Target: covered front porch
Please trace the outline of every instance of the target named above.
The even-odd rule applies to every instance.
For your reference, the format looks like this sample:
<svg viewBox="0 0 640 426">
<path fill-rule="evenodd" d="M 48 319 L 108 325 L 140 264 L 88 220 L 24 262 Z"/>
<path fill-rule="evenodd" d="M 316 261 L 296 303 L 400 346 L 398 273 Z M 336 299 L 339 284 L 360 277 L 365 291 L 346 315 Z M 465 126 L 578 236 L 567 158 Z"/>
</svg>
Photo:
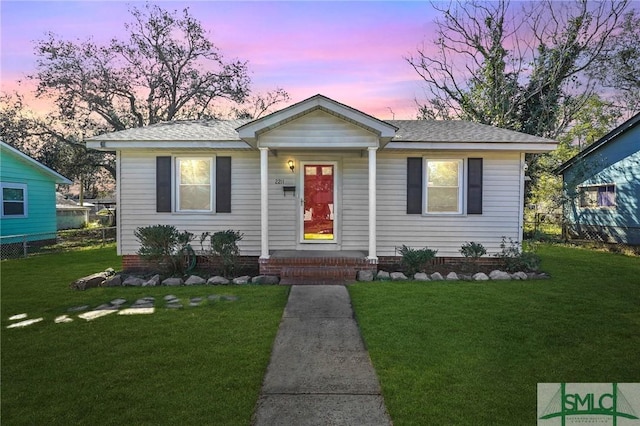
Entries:
<svg viewBox="0 0 640 426">
<path fill-rule="evenodd" d="M 358 269 L 368 269 L 377 264 L 377 202 L 376 198 L 377 154 L 393 137 L 398 128 L 322 96 L 318 95 L 293 106 L 237 128 L 240 138 L 260 152 L 260 269 L 262 274 L 278 274 L 284 279 L 309 277 L 339 279 L 354 279 Z M 351 253 L 350 249 L 358 249 L 358 256 Z"/>
<path fill-rule="evenodd" d="M 342 284 L 356 280 L 358 271 L 365 270 L 376 271 L 377 267 L 376 263 L 372 263 L 365 252 L 345 250 L 336 251 L 316 250 L 277 250 L 272 252 L 268 258 L 259 258 L 260 274 L 267 275 L 276 275 L 280 277 L 280 284 L 287 285 L 314 284 Z"/>
</svg>

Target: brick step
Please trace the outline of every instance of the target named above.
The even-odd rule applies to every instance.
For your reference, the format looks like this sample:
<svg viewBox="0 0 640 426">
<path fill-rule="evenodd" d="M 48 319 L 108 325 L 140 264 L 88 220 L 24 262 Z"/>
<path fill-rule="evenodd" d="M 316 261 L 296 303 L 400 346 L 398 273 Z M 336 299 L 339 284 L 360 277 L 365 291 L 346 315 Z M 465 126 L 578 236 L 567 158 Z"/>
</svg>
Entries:
<svg viewBox="0 0 640 426">
<path fill-rule="evenodd" d="M 335 279 L 327 280 L 307 279 L 291 278 L 282 278 L 279 283 L 281 285 L 345 285 L 348 283 L 352 282 L 352 280 L 339 280 Z"/>
<path fill-rule="evenodd" d="M 290 266 L 282 267 L 280 274 L 281 280 L 292 279 L 300 280 L 321 281 L 348 280 L 352 281 L 356 279 L 357 271 L 353 267 L 335 266 L 297 266 Z"/>
<path fill-rule="evenodd" d="M 268 261 L 273 266 L 280 266 L 284 267 L 293 266 L 324 266 L 351 267 L 358 267 L 365 266 L 368 264 L 366 260 L 362 259 L 336 258 L 273 258 Z"/>
</svg>

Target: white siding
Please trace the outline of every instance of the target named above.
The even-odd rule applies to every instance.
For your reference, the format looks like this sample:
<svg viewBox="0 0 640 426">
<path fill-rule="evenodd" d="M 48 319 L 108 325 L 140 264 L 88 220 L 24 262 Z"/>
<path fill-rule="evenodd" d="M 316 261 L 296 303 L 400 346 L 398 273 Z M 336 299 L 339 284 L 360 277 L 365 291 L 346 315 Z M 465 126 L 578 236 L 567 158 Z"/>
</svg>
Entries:
<svg viewBox="0 0 640 426">
<path fill-rule="evenodd" d="M 378 141 L 375 134 L 335 116 L 320 110 L 316 110 L 265 133 L 259 136 L 259 146 L 267 146 L 275 148 L 292 148 L 292 149 L 309 147 L 338 148 L 377 146 Z"/>
<path fill-rule="evenodd" d="M 368 165 L 367 158 L 361 156 L 360 152 L 344 152 L 337 155 L 333 152 L 320 153 L 279 151 L 278 156 L 269 158 L 269 216 L 270 250 L 291 249 L 321 249 L 366 250 L 368 246 L 368 215 L 367 211 Z M 298 244 L 301 219 L 301 162 L 337 162 L 337 183 L 336 192 L 338 208 L 337 217 L 337 245 L 321 243 L 312 243 Z M 282 184 L 274 184 L 276 179 L 283 179 L 286 186 L 296 186 L 295 198 L 291 192 L 284 196 Z M 295 161 L 296 166 L 295 173 L 291 173 L 286 163 L 290 159 Z"/>
<path fill-rule="evenodd" d="M 473 241 L 483 244 L 491 255 L 500 250 L 499 246 L 502 236 L 519 240 L 521 234 L 519 225 L 520 197 L 520 153 L 464 153 L 468 157 L 483 157 L 483 215 L 426 215 L 406 214 L 406 191 L 407 157 L 421 157 L 427 155 L 423 152 L 403 153 L 383 153 L 378 156 L 378 172 L 377 247 L 379 256 L 392 256 L 397 254 L 395 249 L 405 245 L 416 248 L 427 247 L 438 250 L 438 256 L 460 256 L 458 251 L 463 243 Z M 444 155 L 449 158 L 459 158 L 460 154 Z"/>
<path fill-rule="evenodd" d="M 216 155 L 232 157 L 232 213 L 212 213 L 202 214 L 180 213 L 156 213 L 156 187 L 155 162 L 156 156 L 175 155 L 194 155 L 193 151 L 154 152 L 146 151 L 122 151 L 120 155 L 121 167 L 120 198 L 118 207 L 121 232 L 121 254 L 135 254 L 140 247 L 134 235 L 135 228 L 159 224 L 176 226 L 180 231 L 187 230 L 198 236 L 203 232 L 213 232 L 231 229 L 244 233 L 244 238 L 239 244 L 243 255 L 259 255 L 260 239 L 260 211 L 259 202 L 260 198 L 259 155 L 254 152 L 230 152 L 218 151 L 198 152 L 198 155 Z M 199 242 L 195 242 L 196 249 Z"/>
<path fill-rule="evenodd" d="M 483 215 L 426 216 L 406 214 L 406 157 L 424 156 L 424 152 L 378 152 L 377 207 L 378 256 L 392 256 L 402 244 L 416 248 L 425 246 L 438 250 L 438 256 L 459 256 L 460 245 L 468 241 L 482 243 L 491 254 L 498 252 L 501 236 L 518 240 L 521 234 L 519 225 L 520 199 L 520 153 L 465 153 L 469 157 L 484 157 Z M 260 164 L 258 152 L 218 151 L 201 151 L 197 154 L 232 156 L 232 212 L 201 214 L 177 213 L 156 213 L 155 157 L 165 155 L 192 155 L 193 151 L 140 151 L 120 152 L 120 179 L 119 221 L 121 229 L 121 254 L 135 254 L 139 248 L 134 234 L 135 228 L 158 224 L 172 224 L 180 230 L 187 230 L 198 236 L 202 233 L 232 229 L 245 233 L 240 245 L 242 255 L 260 255 Z M 269 155 L 269 250 L 321 247 L 309 244 L 299 245 L 300 207 L 300 161 L 337 161 L 339 184 L 337 190 L 340 209 L 338 213 L 338 245 L 323 248 L 366 251 L 368 247 L 368 159 L 359 151 L 293 151 L 279 150 L 277 156 Z M 296 194 L 283 194 L 283 185 L 296 187 Z M 295 173 L 291 173 L 287 165 L 289 158 L 296 162 Z M 282 179 L 285 184 L 276 184 L 274 179 Z M 450 159 L 460 155 L 449 154 Z"/>
</svg>

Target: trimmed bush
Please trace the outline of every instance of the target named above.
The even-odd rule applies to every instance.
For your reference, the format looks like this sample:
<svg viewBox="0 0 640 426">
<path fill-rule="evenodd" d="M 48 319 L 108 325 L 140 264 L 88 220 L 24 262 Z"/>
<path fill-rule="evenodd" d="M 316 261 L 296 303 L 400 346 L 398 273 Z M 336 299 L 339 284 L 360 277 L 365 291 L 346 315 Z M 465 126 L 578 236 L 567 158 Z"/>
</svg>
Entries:
<svg viewBox="0 0 640 426">
<path fill-rule="evenodd" d="M 414 249 L 403 245 L 399 251 L 402 257 L 401 261 L 406 273 L 412 275 L 418 272 L 424 272 L 427 261 L 428 262 L 435 257 L 437 250 L 431 250 L 426 247 L 421 249 Z"/>
</svg>

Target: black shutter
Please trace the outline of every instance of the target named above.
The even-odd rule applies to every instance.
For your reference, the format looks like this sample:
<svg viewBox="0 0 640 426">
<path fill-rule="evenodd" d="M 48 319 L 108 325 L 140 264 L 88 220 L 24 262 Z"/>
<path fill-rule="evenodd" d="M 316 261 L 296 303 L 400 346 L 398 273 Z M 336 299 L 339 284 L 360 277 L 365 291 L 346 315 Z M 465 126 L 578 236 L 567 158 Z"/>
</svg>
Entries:
<svg viewBox="0 0 640 426">
<path fill-rule="evenodd" d="M 483 170 L 483 158 L 469 158 L 468 161 L 467 195 L 467 214 L 482 214 Z"/>
<path fill-rule="evenodd" d="M 423 206 L 422 199 L 423 189 L 422 191 L 423 175 L 423 158 L 407 158 L 407 214 L 422 214 Z"/>
<path fill-rule="evenodd" d="M 171 212 L 171 195 L 172 157 L 168 156 L 163 156 L 159 157 L 156 157 L 156 212 Z"/>
<path fill-rule="evenodd" d="M 216 212 L 221 213 L 231 213 L 231 157 L 216 157 Z"/>
</svg>

